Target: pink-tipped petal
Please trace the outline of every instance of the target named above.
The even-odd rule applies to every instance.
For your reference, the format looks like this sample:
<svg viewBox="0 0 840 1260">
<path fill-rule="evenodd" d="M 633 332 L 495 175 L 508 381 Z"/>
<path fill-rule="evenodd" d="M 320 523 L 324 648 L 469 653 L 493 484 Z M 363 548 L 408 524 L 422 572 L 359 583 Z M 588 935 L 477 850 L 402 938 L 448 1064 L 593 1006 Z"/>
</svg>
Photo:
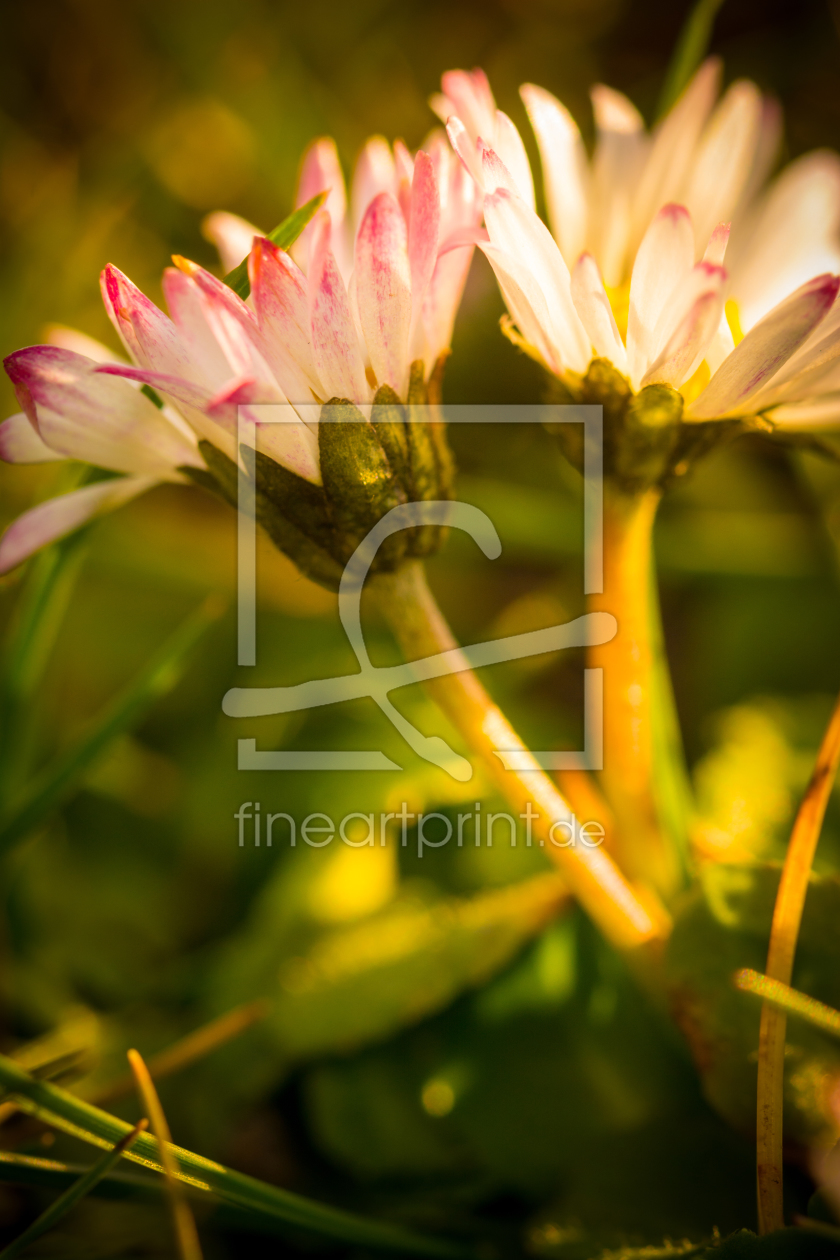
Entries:
<svg viewBox="0 0 840 1260">
<path fill-rule="evenodd" d="M 119 507 L 155 484 L 155 479 L 147 477 L 125 477 L 97 483 L 44 502 L 17 518 L 0 538 L 0 575 L 7 573 L 46 545 L 67 535 L 95 517 Z"/>
<path fill-rule="evenodd" d="M 541 158 L 550 226 L 568 266 L 572 267 L 583 249 L 586 238 L 588 211 L 587 207 L 589 175 L 586 152 L 577 126 L 566 108 L 550 93 L 532 84 L 525 84 L 520 91 L 536 136 Z"/>
<path fill-rule="evenodd" d="M 322 207 L 330 214 L 331 228 L 331 248 L 342 274 L 347 275 L 352 264 L 352 257 L 348 239 L 347 202 L 344 178 L 335 142 L 332 138 L 323 137 L 314 141 L 307 149 L 302 160 L 295 198 L 295 207 L 301 207 L 324 190 L 330 190 Z M 304 270 L 308 269 L 313 226 L 309 223 L 292 248 L 293 257 Z"/>
<path fill-rule="evenodd" d="M 717 371 L 706 388 L 687 411 L 687 419 L 702 420 L 749 412 L 751 400 L 806 340 L 829 311 L 840 287 L 840 277 L 824 275 L 813 279 L 775 308 L 749 332 Z"/>
<path fill-rule="evenodd" d="M 667 384 L 677 388 L 694 373 L 702 361 L 707 347 L 714 336 L 719 325 L 723 308 L 723 291 L 705 293 L 698 298 L 672 334 L 659 357 L 650 368 L 642 379 L 642 386 L 653 384 Z"/>
<path fill-rule="evenodd" d="M 368 140 L 358 157 L 354 171 L 351 198 L 353 223 L 357 234 L 362 220 L 369 205 L 380 193 L 387 192 L 395 196 L 397 192 L 397 179 L 394 158 L 390 147 L 383 137 L 377 136 Z"/>
<path fill-rule="evenodd" d="M 694 235 L 690 217 L 684 206 L 667 205 L 657 214 L 641 242 L 633 268 L 630 291 L 627 344 L 628 364 L 632 381 L 637 385 L 657 351 L 655 332 L 658 321 L 668 299 L 682 279 L 690 272 L 694 258 Z"/>
<path fill-rule="evenodd" d="M 518 196 L 519 190 L 513 176 L 497 153 L 481 139 L 477 143 L 477 153 L 482 167 L 482 185 L 487 194 L 494 193 L 499 189 L 503 189 Z"/>
<path fill-rule="evenodd" d="M 165 478 L 180 465 L 202 463 L 195 447 L 144 394 L 107 374 L 131 371 L 118 365 L 100 365 L 57 347 L 39 346 L 16 352 L 6 360 L 6 369 L 14 384 L 22 389 L 35 416 L 30 416 L 47 446 L 62 455 L 117 471 Z"/>
<path fill-rule="evenodd" d="M 357 403 L 367 400 L 370 391 L 365 378 L 363 362 L 351 313 L 348 295 L 334 258 L 329 248 L 329 217 L 322 211 L 317 217 L 317 230 L 313 238 L 309 279 L 310 313 L 313 354 L 321 385 L 320 397 L 325 401 L 332 397 L 341 397 Z"/>
<path fill-rule="evenodd" d="M 578 314 L 594 348 L 596 355 L 609 359 L 621 373 L 627 373 L 626 354 L 597 264 L 591 254 L 585 253 L 580 256 L 571 273 L 571 293 Z"/>
<path fill-rule="evenodd" d="M 703 256 L 703 261 L 718 266 L 723 266 L 730 233 L 730 223 L 721 223 L 713 231 Z"/>
<path fill-rule="evenodd" d="M 408 223 L 408 245 L 410 266 L 413 309 L 419 310 L 432 275 L 437 255 L 440 227 L 440 197 L 433 162 L 429 155 L 420 150 L 415 160 L 411 189 L 410 212 Z"/>
<path fill-rule="evenodd" d="M 382 193 L 370 204 L 360 227 L 356 243 L 356 276 L 359 317 L 370 361 L 378 383 L 391 385 L 401 397 L 405 397 L 408 381 L 408 349 L 412 310 L 410 269 L 405 221 L 398 205 L 392 196 Z"/>
<path fill-rule="evenodd" d="M 473 179 L 480 190 L 484 189 L 482 162 L 476 148 L 476 144 L 470 137 L 466 128 L 460 119 L 453 115 L 446 123 L 447 134 L 454 150 L 463 164 L 465 169 Z"/>
<path fill-rule="evenodd" d="M 109 264 L 104 270 L 101 277 L 102 296 L 107 311 L 130 357 L 136 364 L 177 375 L 190 375 L 189 360 L 173 323 L 117 268 Z"/>
<path fill-rule="evenodd" d="M 34 464 L 59 460 L 66 458 L 46 445 L 25 413 L 20 412 L 11 416 L 0 424 L 0 458 L 5 462 L 15 464 Z"/>
<path fill-rule="evenodd" d="M 444 95 L 453 107 L 450 112 L 459 116 L 469 132 L 473 143 L 480 135 L 489 141 L 493 138 L 496 110 L 495 101 L 486 74 L 479 67 L 470 72 L 455 70 L 444 73 L 441 80 Z"/>
<path fill-rule="evenodd" d="M 320 387 L 312 351 L 307 283 L 306 278 L 288 254 L 279 250 L 266 238 L 256 238 L 249 262 L 252 294 L 262 336 L 261 346 L 267 362 L 291 403 L 311 402 Z"/>
<path fill-rule="evenodd" d="M 223 271 L 227 273 L 235 269 L 249 253 L 254 237 L 261 234 L 258 228 L 239 216 L 228 212 L 218 211 L 206 216 L 201 225 L 202 235 L 215 246 L 219 254 Z"/>
</svg>

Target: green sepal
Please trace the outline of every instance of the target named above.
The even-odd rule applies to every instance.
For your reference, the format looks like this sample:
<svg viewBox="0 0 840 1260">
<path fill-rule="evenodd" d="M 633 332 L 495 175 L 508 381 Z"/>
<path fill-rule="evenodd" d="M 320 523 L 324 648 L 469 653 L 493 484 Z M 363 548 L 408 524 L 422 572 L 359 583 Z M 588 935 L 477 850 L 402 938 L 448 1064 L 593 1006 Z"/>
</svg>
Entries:
<svg viewBox="0 0 840 1260">
<path fill-rule="evenodd" d="M 303 231 L 329 194 L 327 189 L 314 197 L 303 206 L 294 211 L 267 235 L 268 239 L 281 249 L 288 251 Z M 244 300 L 250 295 L 250 283 L 248 271 L 248 256 L 239 265 L 224 277 L 224 283 Z"/>
<path fill-rule="evenodd" d="M 334 398 L 323 406 L 319 426 L 319 447 L 321 471 L 334 522 L 338 554 L 345 563 L 361 540 L 380 519 L 407 497 L 397 480 L 375 430 L 350 401 Z M 404 530 L 387 539 L 377 553 L 372 570 L 392 569 L 404 555 L 407 541 Z"/>
<path fill-rule="evenodd" d="M 238 470 L 235 463 L 209 441 L 202 439 L 199 443 L 199 450 L 207 466 L 207 471 L 183 465 L 179 470 L 197 484 L 222 497 L 226 502 L 235 507 L 238 503 Z"/>
<path fill-rule="evenodd" d="M 328 552 L 334 550 L 335 540 L 329 502 L 322 486 L 318 486 L 301 477 L 261 452 L 241 444 L 240 449 L 241 457 L 251 479 L 255 482 L 258 494 L 263 496 L 295 527 Z"/>
<path fill-rule="evenodd" d="M 404 408 L 396 392 L 389 385 L 383 385 L 378 389 L 373 401 L 371 420 L 375 432 L 387 457 L 392 470 L 400 482 L 407 495 L 411 493 L 412 486 L 409 456 L 409 446 Z"/>
<path fill-rule="evenodd" d="M 631 398 L 624 412 L 623 423 L 617 432 L 611 471 L 625 488 L 631 490 L 642 490 L 660 483 L 671 467 L 673 453 L 678 442 L 683 410 L 683 397 L 669 385 L 655 384 L 646 387 Z"/>
<path fill-rule="evenodd" d="M 440 443 L 446 444 L 442 427 L 417 418 L 414 409 L 423 409 L 422 414 L 428 414 L 429 402 L 428 390 L 424 377 L 424 366 L 422 360 L 416 360 L 411 365 L 407 401 L 410 409 L 407 425 L 411 478 L 410 496 L 413 501 L 434 501 L 449 497 L 445 490 L 443 472 L 439 450 Z M 442 538 L 441 528 L 437 526 L 422 526 L 410 531 L 409 553 L 415 556 L 425 556 L 439 549 Z M 433 433 L 434 429 L 440 429 L 441 433 Z"/>
<path fill-rule="evenodd" d="M 258 453 L 257 460 L 258 475 L 266 477 L 272 488 L 256 486 L 255 513 L 258 523 L 264 528 L 274 544 L 308 577 L 331 590 L 337 590 L 343 567 L 332 555 L 323 532 L 323 517 L 318 514 L 319 506 L 323 512 L 323 501 L 315 503 L 311 518 L 305 520 L 303 510 L 309 484 Z M 191 480 L 218 495 L 234 507 L 238 507 L 239 469 L 231 459 L 206 440 L 198 444 L 210 471 L 186 467 L 182 470 Z M 278 495 L 281 482 L 288 493 L 283 505 L 296 519 L 288 519 L 273 496 Z M 251 475 L 255 469 L 249 447 L 243 449 L 243 459 Z M 319 488 L 312 486 L 314 500 Z M 249 483 L 253 485 L 253 476 L 249 475 Z M 244 454 L 247 448 L 249 459 Z"/>
</svg>

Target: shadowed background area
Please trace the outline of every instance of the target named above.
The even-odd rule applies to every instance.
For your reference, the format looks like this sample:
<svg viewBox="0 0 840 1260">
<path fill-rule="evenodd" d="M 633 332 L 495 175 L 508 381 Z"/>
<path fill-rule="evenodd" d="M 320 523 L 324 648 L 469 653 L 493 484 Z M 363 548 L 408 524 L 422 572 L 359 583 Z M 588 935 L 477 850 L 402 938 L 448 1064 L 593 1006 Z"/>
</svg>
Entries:
<svg viewBox="0 0 840 1260">
<path fill-rule="evenodd" d="M 201 640 L 182 681 L 97 763 L 73 798 L 15 857 L 0 895 L 7 926 L 0 938 L 0 1049 L 58 1026 L 96 1046 L 103 1080 L 119 1074 L 127 1044 L 153 1052 L 212 1016 L 283 985 L 284 1024 L 250 1032 L 233 1047 L 162 1089 L 175 1139 L 278 1183 L 443 1229 L 476 1205 L 495 1221 L 518 1221 L 557 1193 L 560 1206 L 533 1229 L 533 1249 L 552 1256 L 568 1220 L 599 1228 L 612 1246 L 619 1226 L 653 1241 L 751 1224 L 754 1154 L 703 1103 L 684 1054 L 576 912 L 543 929 L 545 909 L 523 908 L 488 985 L 480 931 L 451 940 L 462 901 L 547 873 L 544 856 L 521 848 L 414 850 L 238 848 L 234 812 L 245 798 L 291 814 L 396 809 L 403 798 L 449 813 L 494 796 L 485 782 L 457 788 L 416 758 L 366 702 L 238 725 L 219 711 L 229 685 L 292 683 L 355 669 L 331 596 L 299 576 L 282 556 L 260 547 L 259 668 L 236 671 L 233 609 Z M 48 322 L 68 324 L 116 346 L 97 290 L 100 268 L 112 261 L 159 303 L 161 272 L 174 252 L 219 270 L 199 225 L 209 210 L 234 210 L 268 231 L 290 211 L 301 152 L 319 134 L 335 136 L 347 174 L 364 139 L 379 132 L 417 147 L 435 121 L 426 103 L 445 69 L 481 65 L 539 165 L 517 86 L 533 80 L 564 100 L 590 139 L 589 85 L 600 80 L 628 93 L 650 123 L 687 4 L 609 0 L 515 0 L 269 4 L 251 0 L 37 0 L 4 8 L 0 71 L 0 348 L 4 354 L 39 340 Z M 706 844 L 733 859 L 779 856 L 840 672 L 840 479 L 835 464 L 745 439 L 711 457 L 664 505 L 657 540 L 666 635 Z M 235 522 L 232 512 L 201 492 L 164 486 L 92 528 L 31 716 L 22 762 L 33 769 L 61 751 L 208 592 L 235 597 Z M 502 559 L 487 563 L 461 538 L 430 566 L 444 608 L 465 643 L 542 628 L 581 612 L 580 489 L 546 432 L 533 426 L 477 433 L 453 431 L 462 497 L 487 509 L 503 540 Z M 840 149 L 840 5 L 788 0 L 728 0 L 717 17 L 711 49 L 724 57 L 726 82 L 748 75 L 785 108 L 784 161 L 821 145 Z M 484 257 L 474 259 L 443 390 L 448 402 L 540 402 L 541 372 L 499 334 L 502 304 Z M 498 667 L 486 682 L 532 747 L 581 746 L 582 657 L 576 652 Z M 256 737 L 260 748 L 381 748 L 406 769 L 401 779 L 237 773 L 236 737 Z M 60 470 L 0 466 L 0 527 L 55 490 Z M 14 631 L 25 573 L 0 578 L 0 629 Z M 165 1254 L 160 1227 L 138 1216 L 126 1235 L 143 1254 Z M 840 823 L 835 799 L 819 852 L 823 870 L 838 860 Z M 423 697 L 406 695 L 405 708 L 423 731 L 446 730 Z M 117 1226 L 101 1203 L 85 1220 L 106 1253 Z M 11 1229 L 27 1206 L 0 1193 L 0 1229 Z M 374 625 L 369 638 L 375 662 L 395 659 L 393 643 Z M 2 416 L 16 409 L 10 383 L 1 378 Z"/>
</svg>

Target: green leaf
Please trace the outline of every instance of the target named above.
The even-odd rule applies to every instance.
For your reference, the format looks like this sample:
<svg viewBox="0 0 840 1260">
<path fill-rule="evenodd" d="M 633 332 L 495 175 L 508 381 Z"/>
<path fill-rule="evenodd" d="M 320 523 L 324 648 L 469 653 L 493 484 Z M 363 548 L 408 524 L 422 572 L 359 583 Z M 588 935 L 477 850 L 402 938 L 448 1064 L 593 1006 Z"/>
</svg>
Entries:
<svg viewBox="0 0 840 1260">
<path fill-rule="evenodd" d="M 171 1148 L 182 1179 L 196 1190 L 214 1194 L 225 1203 L 244 1210 L 254 1219 L 271 1218 L 325 1237 L 380 1250 L 455 1260 L 466 1255 L 465 1249 L 448 1241 L 423 1235 L 324 1205 L 236 1172 L 175 1145 Z M 48 1083 L 37 1081 L 6 1056 L 0 1055 L 0 1083 L 21 1110 L 94 1145 L 111 1147 L 131 1131 L 132 1126 Z M 124 1157 L 158 1171 L 162 1171 L 156 1138 L 142 1132 Z"/>
<path fill-rule="evenodd" d="M 79 1202 L 90 1193 L 121 1157 L 138 1132 L 133 1130 L 120 1141 L 61 1194 L 35 1221 L 0 1252 L 0 1260 L 11 1260 L 33 1242 L 51 1229 Z"/>
<path fill-rule="evenodd" d="M 660 99 L 657 118 L 662 118 L 677 101 L 706 54 L 710 42 L 714 19 L 724 0 L 697 0 L 682 29 L 667 72 Z"/>
<path fill-rule="evenodd" d="M 268 239 L 281 249 L 288 251 L 303 231 L 327 197 L 329 190 L 325 190 L 314 197 L 303 206 L 294 211 L 268 234 Z M 238 266 L 224 277 L 224 283 L 234 290 L 243 300 L 249 296 L 250 286 L 246 256 Z"/>
<path fill-rule="evenodd" d="M 12 813 L 0 823 L 0 855 L 4 854 L 17 842 L 43 823 L 55 807 L 75 789 L 91 764 L 116 737 L 129 730 L 151 704 L 174 687 L 182 674 L 188 655 L 202 634 L 221 614 L 223 607 L 217 597 L 211 597 L 182 624 L 125 690 L 112 701 L 91 725 L 86 735 L 41 772 L 18 800 Z"/>
<path fill-rule="evenodd" d="M 559 876 L 551 873 L 502 889 L 480 894 L 471 899 L 442 899 L 422 907 L 411 900 L 394 902 L 386 911 L 361 924 L 329 934 L 303 956 L 291 960 L 280 972 L 281 992 L 268 1024 L 285 1056 L 296 1059 L 337 1051 L 345 1052 L 387 1036 L 445 1007 L 464 991 L 484 983 L 509 963 L 527 942 L 548 925 L 569 896 Z"/>
<path fill-rule="evenodd" d="M 25 776 L 31 747 L 36 708 L 34 698 L 56 641 L 77 580 L 86 547 L 88 530 L 82 529 L 41 552 L 31 563 L 16 613 L 15 626 L 5 653 L 0 684 L 0 802 L 5 802 L 9 790 Z"/>
</svg>

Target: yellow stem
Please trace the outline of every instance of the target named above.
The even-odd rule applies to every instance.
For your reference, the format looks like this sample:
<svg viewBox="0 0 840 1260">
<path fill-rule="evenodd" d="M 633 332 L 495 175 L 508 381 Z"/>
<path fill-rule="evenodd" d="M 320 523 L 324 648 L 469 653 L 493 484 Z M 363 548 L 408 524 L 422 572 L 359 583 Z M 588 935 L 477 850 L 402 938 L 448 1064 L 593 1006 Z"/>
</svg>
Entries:
<svg viewBox="0 0 840 1260">
<path fill-rule="evenodd" d="M 607 611 L 617 616 L 618 632 L 610 643 L 588 648 L 587 666 L 604 670 L 604 768 L 599 779 L 616 820 L 614 850 L 618 863 L 632 880 L 645 881 L 667 899 L 679 888 L 681 872 L 679 856 L 660 824 L 654 791 L 653 697 L 654 693 L 654 646 L 651 631 L 653 568 L 652 531 L 661 491 L 654 489 L 629 497 L 607 487 L 605 495 L 603 546 L 604 568 L 603 593 L 589 595 L 588 606 L 593 611 Z"/>
<path fill-rule="evenodd" d="M 797 942 L 815 852 L 827 804 L 840 759 L 840 702 L 839 698 L 823 739 L 813 773 L 796 818 L 787 850 L 774 908 L 765 976 L 790 986 Z M 764 1234 L 783 1227 L 783 1118 L 786 1015 L 766 1000 L 762 1006 L 759 1042 L 757 1100 L 757 1180 L 759 1233 Z"/>
<path fill-rule="evenodd" d="M 671 926 L 667 914 L 654 897 L 642 899 L 604 849 L 580 842 L 562 848 L 563 833 L 551 835 L 552 823 L 573 818 L 572 812 L 554 784 L 532 759 L 528 770 L 506 771 L 496 751 L 519 751 L 529 757 L 523 743 L 466 663 L 462 671 L 425 682 L 425 687 L 464 738 L 470 751 L 479 755 L 509 802 L 523 816 L 533 810 L 533 837 L 559 866 L 569 887 L 604 934 L 617 947 L 626 951 L 666 937 Z M 371 584 L 381 610 L 391 626 L 407 660 L 459 648 L 428 587 L 421 564 L 411 564 L 394 574 L 378 576 Z"/>
<path fill-rule="evenodd" d="M 180 1169 L 172 1148 L 171 1136 L 164 1112 L 147 1067 L 138 1051 L 130 1049 L 127 1056 L 144 1108 L 148 1113 L 153 1132 L 157 1140 L 161 1164 L 163 1168 L 169 1198 L 177 1249 L 181 1260 L 202 1260 L 202 1254 L 194 1218 L 179 1175 Z"/>
</svg>

